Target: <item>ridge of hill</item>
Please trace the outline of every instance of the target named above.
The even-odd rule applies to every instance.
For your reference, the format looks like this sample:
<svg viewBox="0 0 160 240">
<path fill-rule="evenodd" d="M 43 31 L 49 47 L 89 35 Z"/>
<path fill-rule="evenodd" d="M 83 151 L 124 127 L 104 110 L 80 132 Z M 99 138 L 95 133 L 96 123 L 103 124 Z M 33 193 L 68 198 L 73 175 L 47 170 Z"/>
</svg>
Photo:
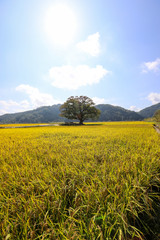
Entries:
<svg viewBox="0 0 160 240">
<path fill-rule="evenodd" d="M 144 118 L 141 115 L 133 111 L 129 110 L 126 109 L 118 106 L 114 106 L 109 104 L 100 104 L 96 106 L 101 112 L 101 114 L 98 120 L 99 121 L 132 121 L 141 120 Z"/>
<path fill-rule="evenodd" d="M 66 119 L 59 116 L 60 112 L 59 108 L 61 104 L 56 104 L 58 105 L 40 107 L 34 110 L 27 111 L 23 112 L 9 114 L 5 114 L 1 116 L 0 117 L 0 123 L 2 124 L 17 123 L 42 123 L 57 122 L 61 122 L 66 121 Z M 101 110 L 101 114 L 98 120 L 99 121 L 131 121 L 142 120 L 144 117 L 139 114 L 139 113 L 125 109 L 121 107 L 108 104 L 100 104 L 95 107 Z"/>
<path fill-rule="evenodd" d="M 158 110 L 160 109 L 160 103 L 156 103 L 158 104 L 155 104 L 146 108 L 145 108 L 142 110 L 138 112 L 142 117 L 147 118 L 153 117 L 154 113 Z"/>
<path fill-rule="evenodd" d="M 23 112 L 9 114 L 5 114 L 1 116 L 0 117 L 0 123 L 4 124 L 15 123 L 41 123 L 58 122 L 63 121 L 63 118 L 59 116 L 60 112 L 59 110 L 60 104 L 56 104 L 58 105 L 48 106 L 46 106 L 40 107 L 36 109 Z"/>
</svg>

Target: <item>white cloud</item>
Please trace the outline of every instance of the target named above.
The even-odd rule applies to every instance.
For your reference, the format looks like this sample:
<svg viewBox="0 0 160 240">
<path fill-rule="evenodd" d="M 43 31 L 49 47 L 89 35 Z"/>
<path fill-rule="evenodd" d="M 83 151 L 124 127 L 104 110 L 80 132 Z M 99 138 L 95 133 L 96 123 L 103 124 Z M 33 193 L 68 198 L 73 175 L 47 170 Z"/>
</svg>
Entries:
<svg viewBox="0 0 160 240">
<path fill-rule="evenodd" d="M 103 98 L 94 97 L 92 98 L 93 102 L 97 105 L 98 104 L 105 104 L 106 102 L 107 101 Z"/>
<path fill-rule="evenodd" d="M 0 115 L 7 113 L 10 113 L 21 112 L 29 110 L 42 106 L 47 106 L 55 104 L 61 103 L 61 101 L 55 100 L 50 94 L 42 93 L 36 88 L 33 87 L 29 85 L 22 84 L 16 87 L 16 91 L 19 91 L 27 94 L 29 98 L 29 100 L 25 100 L 18 102 L 11 100 L 6 101 L 2 100 L 0 102 Z"/>
<path fill-rule="evenodd" d="M 99 83 L 102 78 L 106 75 L 110 73 L 109 71 L 103 68 L 103 66 L 99 65 L 98 65 L 94 68 L 92 68 L 87 65 L 79 65 L 76 67 L 71 66 L 69 65 L 65 65 L 67 66 L 56 67 L 52 67 L 49 71 L 49 79 L 52 81 L 52 85 L 55 87 L 59 88 L 63 88 L 71 90 L 72 89 L 74 90 L 80 88 L 81 86 L 85 86 Z"/>
<path fill-rule="evenodd" d="M 30 109 L 30 105 L 28 101 L 27 100 L 19 102 L 18 102 L 11 100 L 6 101 L 2 100 L 1 102 L 0 100 L 0 115 L 7 113 L 12 113 L 19 112 L 23 111 L 28 110 Z"/>
<path fill-rule="evenodd" d="M 140 111 L 140 108 L 138 108 L 135 106 L 130 106 L 129 110 L 137 112 Z"/>
<path fill-rule="evenodd" d="M 150 71 L 156 72 L 160 71 L 160 58 L 157 58 L 155 61 L 151 62 L 144 62 L 142 65 L 142 72 L 144 73 L 148 73 Z"/>
<path fill-rule="evenodd" d="M 149 100 L 153 103 L 151 104 L 156 104 L 160 102 L 160 93 L 150 93 L 147 98 Z"/>
<path fill-rule="evenodd" d="M 5 114 L 8 113 L 4 110 L 0 110 L 0 116 Z"/>
<path fill-rule="evenodd" d="M 22 85 L 17 86 L 16 89 L 18 91 L 26 93 L 29 97 L 30 101 L 30 104 L 32 108 L 36 108 L 42 106 L 46 106 L 60 103 L 60 101 L 56 100 L 52 97 L 52 95 L 44 93 L 41 93 L 38 89 L 33 87 L 29 85 L 22 84 Z"/>
<path fill-rule="evenodd" d="M 96 33 L 92 35 L 89 35 L 85 41 L 82 41 L 80 42 L 76 45 L 78 49 L 82 51 L 83 52 L 87 53 L 92 56 L 97 56 L 100 52 L 100 45 L 99 40 L 100 36 L 99 32 Z"/>
</svg>

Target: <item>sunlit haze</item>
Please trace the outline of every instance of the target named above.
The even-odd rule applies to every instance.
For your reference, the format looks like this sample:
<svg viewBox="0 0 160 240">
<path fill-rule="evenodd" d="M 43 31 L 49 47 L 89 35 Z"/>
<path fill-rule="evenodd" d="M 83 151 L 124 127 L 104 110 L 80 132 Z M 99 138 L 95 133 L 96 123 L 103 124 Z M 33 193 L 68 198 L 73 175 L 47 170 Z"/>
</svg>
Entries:
<svg viewBox="0 0 160 240">
<path fill-rule="evenodd" d="M 45 14 L 44 21 L 44 29 L 50 42 L 51 42 L 54 44 L 62 45 L 66 45 L 73 41 L 77 28 L 77 22 L 76 15 L 70 7 L 64 4 L 58 4 L 60 5 L 53 4 L 52 6 L 48 8 Z"/>
</svg>

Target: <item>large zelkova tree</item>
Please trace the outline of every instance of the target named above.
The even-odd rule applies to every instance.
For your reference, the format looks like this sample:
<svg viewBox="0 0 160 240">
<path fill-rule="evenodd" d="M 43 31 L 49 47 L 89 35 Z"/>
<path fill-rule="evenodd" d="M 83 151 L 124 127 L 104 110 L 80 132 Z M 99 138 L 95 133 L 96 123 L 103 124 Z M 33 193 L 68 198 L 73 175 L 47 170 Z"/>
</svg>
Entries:
<svg viewBox="0 0 160 240">
<path fill-rule="evenodd" d="M 94 120 L 98 119 L 98 118 L 100 114 L 100 110 L 98 110 L 95 106 L 95 102 L 94 104 L 93 100 L 86 96 L 72 96 L 68 98 L 67 101 L 62 104 L 60 108 L 61 114 L 59 115 L 68 119 L 77 120 L 79 120 L 79 124 L 82 125 L 84 121 L 90 119 Z"/>
</svg>

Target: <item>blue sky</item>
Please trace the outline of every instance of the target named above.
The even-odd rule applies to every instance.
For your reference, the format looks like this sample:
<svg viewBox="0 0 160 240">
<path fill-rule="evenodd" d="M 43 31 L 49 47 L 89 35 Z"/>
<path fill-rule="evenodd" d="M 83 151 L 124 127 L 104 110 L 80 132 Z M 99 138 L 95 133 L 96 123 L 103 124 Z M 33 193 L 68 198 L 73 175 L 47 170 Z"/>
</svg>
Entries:
<svg viewBox="0 0 160 240">
<path fill-rule="evenodd" d="M 160 102 L 160 32 L 159 28 L 160 22 L 160 0 L 136 0 L 132 1 L 124 0 L 35 0 L 0 0 L 0 104 L 0 115 L 7 113 L 12 113 L 36 108 L 40 106 L 46 106 L 64 102 L 68 97 L 73 96 L 85 95 L 93 99 L 96 104 L 105 103 L 119 106 L 136 111 Z"/>
</svg>

